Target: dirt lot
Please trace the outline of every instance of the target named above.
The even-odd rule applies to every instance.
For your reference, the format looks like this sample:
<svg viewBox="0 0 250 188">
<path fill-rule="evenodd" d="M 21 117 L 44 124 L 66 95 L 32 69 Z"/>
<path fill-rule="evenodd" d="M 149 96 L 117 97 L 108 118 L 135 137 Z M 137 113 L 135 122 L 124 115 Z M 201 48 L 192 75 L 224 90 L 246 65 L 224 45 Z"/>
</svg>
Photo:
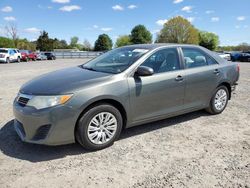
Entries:
<svg viewBox="0 0 250 188">
<path fill-rule="evenodd" d="M 241 63 L 241 76 L 237 90 L 225 111 L 220 115 L 212 116 L 203 111 L 196 112 L 169 119 L 151 124 L 144 125 L 126 130 L 118 141 L 111 147 L 101 151 L 93 152 L 86 152 L 77 144 L 55 147 L 42 146 L 22 143 L 14 131 L 13 126 L 12 102 L 19 88 L 22 84 L 35 76 L 54 70 L 81 64 L 85 60 L 57 60 L 46 62 L 35 62 L 15 64 L 0 64 L 0 129 L 0 184 L 1 188 L 8 187 L 131 187 L 250 187 L 250 64 Z"/>
</svg>

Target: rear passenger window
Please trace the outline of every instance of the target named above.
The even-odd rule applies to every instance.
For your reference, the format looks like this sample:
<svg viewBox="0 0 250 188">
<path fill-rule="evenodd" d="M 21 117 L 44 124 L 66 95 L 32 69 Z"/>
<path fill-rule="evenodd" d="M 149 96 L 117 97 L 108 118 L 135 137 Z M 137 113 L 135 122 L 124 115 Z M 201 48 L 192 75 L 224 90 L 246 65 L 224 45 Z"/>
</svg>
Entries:
<svg viewBox="0 0 250 188">
<path fill-rule="evenodd" d="M 159 73 L 173 71 L 178 70 L 180 69 L 180 65 L 178 53 L 176 48 L 166 48 L 168 49 L 163 49 L 156 52 L 147 59 L 141 66 L 146 66 L 151 67 L 154 71 L 154 73 Z"/>
<path fill-rule="evenodd" d="M 190 48 L 182 48 L 183 53 L 184 57 L 185 64 L 187 68 L 192 68 L 205 66 L 210 65 L 217 64 L 215 60 L 214 60 L 204 53 L 199 50 Z"/>
</svg>

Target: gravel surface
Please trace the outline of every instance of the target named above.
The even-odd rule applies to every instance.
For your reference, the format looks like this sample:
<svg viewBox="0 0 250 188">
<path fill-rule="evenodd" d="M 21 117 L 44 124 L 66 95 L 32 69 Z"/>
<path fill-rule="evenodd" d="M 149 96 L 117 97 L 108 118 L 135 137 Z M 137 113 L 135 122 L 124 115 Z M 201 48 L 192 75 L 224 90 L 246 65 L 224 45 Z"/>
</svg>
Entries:
<svg viewBox="0 0 250 188">
<path fill-rule="evenodd" d="M 0 93 L 0 180 L 0 187 L 74 187 L 183 187 L 250 187 L 250 64 L 241 63 L 241 75 L 238 87 L 226 109 L 222 114 L 214 116 L 208 115 L 204 110 L 128 129 L 123 132 L 120 139 L 111 147 L 97 152 L 88 152 L 84 150 L 77 144 L 53 147 L 44 146 L 22 143 L 13 128 L 12 102 L 22 84 L 34 77 L 47 72 L 84 63 L 87 60 L 62 60 L 13 64 L 0 64 L 0 78 L 1 82 Z"/>
</svg>

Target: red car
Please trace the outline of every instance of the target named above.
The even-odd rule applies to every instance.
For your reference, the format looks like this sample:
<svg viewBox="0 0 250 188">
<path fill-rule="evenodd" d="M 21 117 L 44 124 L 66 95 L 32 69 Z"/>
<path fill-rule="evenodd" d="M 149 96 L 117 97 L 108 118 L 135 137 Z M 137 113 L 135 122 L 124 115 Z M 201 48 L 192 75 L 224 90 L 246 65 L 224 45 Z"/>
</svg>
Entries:
<svg viewBox="0 0 250 188">
<path fill-rule="evenodd" d="M 33 60 L 34 62 L 37 58 L 37 57 L 36 53 L 33 52 L 29 50 L 20 50 L 21 56 L 22 56 L 21 60 L 24 61 Z"/>
</svg>

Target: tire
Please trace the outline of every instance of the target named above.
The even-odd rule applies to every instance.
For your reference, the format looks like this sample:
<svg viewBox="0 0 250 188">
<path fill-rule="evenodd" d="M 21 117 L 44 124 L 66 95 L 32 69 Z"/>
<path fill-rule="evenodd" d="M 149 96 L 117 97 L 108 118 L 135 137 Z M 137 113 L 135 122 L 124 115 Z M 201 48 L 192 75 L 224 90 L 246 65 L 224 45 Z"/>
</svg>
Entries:
<svg viewBox="0 0 250 188">
<path fill-rule="evenodd" d="M 219 114 L 223 112 L 226 107 L 228 103 L 229 96 L 229 92 L 226 86 L 222 85 L 217 88 L 210 102 L 209 107 L 205 110 L 208 112 L 213 115 Z"/>
<path fill-rule="evenodd" d="M 118 139 L 122 129 L 123 120 L 121 114 L 118 109 L 117 109 L 113 106 L 109 104 L 102 103 L 94 106 L 84 113 L 79 120 L 77 125 L 76 134 L 76 139 L 85 149 L 90 150 L 99 150 L 103 149 L 112 145 L 116 139 Z M 105 125 L 105 120 L 109 120 L 106 123 Z M 98 123 L 102 122 L 101 125 Z M 109 138 L 109 135 L 113 135 L 111 136 Z"/>
<path fill-rule="evenodd" d="M 6 64 L 9 64 L 10 63 L 10 59 L 8 58 L 6 58 Z"/>
<path fill-rule="evenodd" d="M 20 63 L 21 60 L 19 56 L 17 59 L 17 63 Z"/>
</svg>

